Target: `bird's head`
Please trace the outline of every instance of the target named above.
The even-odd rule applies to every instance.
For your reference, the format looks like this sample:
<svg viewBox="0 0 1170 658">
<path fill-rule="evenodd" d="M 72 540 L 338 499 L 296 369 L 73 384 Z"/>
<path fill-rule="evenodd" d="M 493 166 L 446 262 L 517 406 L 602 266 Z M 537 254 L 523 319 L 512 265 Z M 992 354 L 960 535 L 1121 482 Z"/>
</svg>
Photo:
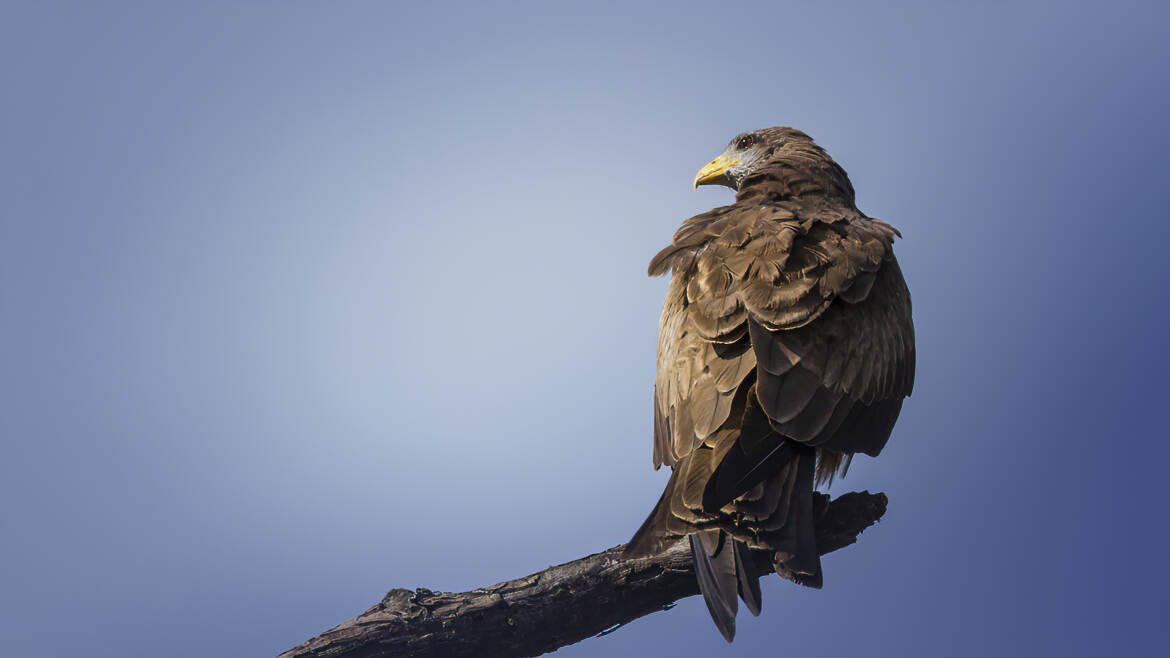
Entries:
<svg viewBox="0 0 1170 658">
<path fill-rule="evenodd" d="M 752 188 L 754 193 L 776 198 L 789 198 L 819 194 L 845 197 L 852 204 L 853 189 L 843 169 L 805 133 L 790 127 L 772 127 L 743 133 L 735 137 L 721 154 L 699 170 L 694 179 L 694 185 L 723 185 L 739 192 L 741 197 Z"/>
</svg>

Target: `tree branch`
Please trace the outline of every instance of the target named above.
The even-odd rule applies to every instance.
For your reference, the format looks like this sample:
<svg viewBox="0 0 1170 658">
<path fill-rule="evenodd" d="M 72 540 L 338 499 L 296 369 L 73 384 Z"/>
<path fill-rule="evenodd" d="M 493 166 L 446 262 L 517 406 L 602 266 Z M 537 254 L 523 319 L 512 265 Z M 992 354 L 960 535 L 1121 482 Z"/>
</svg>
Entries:
<svg viewBox="0 0 1170 658">
<path fill-rule="evenodd" d="M 518 579 L 461 593 L 436 592 L 426 589 L 394 589 L 369 610 L 281 654 L 279 658 L 331 657 L 336 658 L 455 658 L 470 656 L 528 657 L 545 653 L 620 626 L 647 614 L 672 607 L 677 600 L 699 593 L 688 545 L 680 541 L 665 552 L 649 558 L 621 560 L 622 545 Z M 816 494 L 816 528 L 819 553 L 824 554 L 854 543 L 860 533 L 881 518 L 888 502 L 883 493 L 853 492 L 829 502 L 827 495 Z M 758 550 L 753 553 L 762 573 L 771 572 L 770 555 Z"/>
</svg>

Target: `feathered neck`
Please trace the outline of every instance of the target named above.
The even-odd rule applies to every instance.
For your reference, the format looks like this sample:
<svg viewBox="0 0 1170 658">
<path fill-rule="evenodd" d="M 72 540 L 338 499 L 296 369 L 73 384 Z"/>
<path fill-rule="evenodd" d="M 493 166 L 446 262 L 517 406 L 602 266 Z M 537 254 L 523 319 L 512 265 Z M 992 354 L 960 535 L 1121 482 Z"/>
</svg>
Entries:
<svg viewBox="0 0 1170 658">
<path fill-rule="evenodd" d="M 736 203 L 760 203 L 815 198 L 840 202 L 850 207 L 855 207 L 855 193 L 845 171 L 814 144 L 807 152 L 792 153 L 767 164 L 745 178 L 739 187 L 736 198 Z"/>
</svg>

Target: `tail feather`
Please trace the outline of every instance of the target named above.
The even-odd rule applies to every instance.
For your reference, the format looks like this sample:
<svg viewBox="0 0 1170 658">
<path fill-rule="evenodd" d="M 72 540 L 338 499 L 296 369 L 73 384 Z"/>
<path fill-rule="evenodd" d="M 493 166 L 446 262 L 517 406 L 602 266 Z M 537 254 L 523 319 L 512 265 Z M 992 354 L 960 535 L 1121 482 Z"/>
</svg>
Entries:
<svg viewBox="0 0 1170 658">
<path fill-rule="evenodd" d="M 699 587 L 711 616 L 720 632 L 728 643 L 733 641 L 735 633 L 735 618 L 738 606 L 737 592 L 738 586 L 737 565 L 731 537 L 718 529 L 691 534 L 689 539 Z"/>
<path fill-rule="evenodd" d="M 802 585 L 819 589 L 824 581 L 815 537 L 815 484 L 818 449 L 777 436 L 754 432 L 731 438 L 735 442 L 719 451 L 704 445 L 674 465 L 672 475 L 655 507 L 623 551 L 623 557 L 643 557 L 659 553 L 680 537 L 688 536 L 698 584 L 711 617 L 724 638 L 730 643 L 735 636 L 735 620 L 740 598 L 752 615 L 759 615 L 762 605 L 759 577 L 748 546 L 773 551 L 772 566 L 779 575 Z"/>
<path fill-rule="evenodd" d="M 747 547 L 742 541 L 734 540 L 736 571 L 738 579 L 738 594 L 753 616 L 758 616 L 762 608 L 762 599 L 759 581 L 759 575 L 753 563 Z"/>
</svg>

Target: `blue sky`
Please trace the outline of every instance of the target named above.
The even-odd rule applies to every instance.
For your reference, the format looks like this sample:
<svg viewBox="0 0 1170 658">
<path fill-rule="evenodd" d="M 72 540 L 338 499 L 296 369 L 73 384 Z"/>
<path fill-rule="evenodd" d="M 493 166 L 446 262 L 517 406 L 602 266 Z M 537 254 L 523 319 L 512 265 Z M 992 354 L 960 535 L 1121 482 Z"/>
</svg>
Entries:
<svg viewBox="0 0 1170 658">
<path fill-rule="evenodd" d="M 658 496 L 667 474 L 651 471 L 649 432 L 656 324 L 666 283 L 643 272 L 682 219 L 730 200 L 726 189 L 689 189 L 694 172 L 740 131 L 783 123 L 808 131 L 851 173 L 861 209 L 902 229 L 896 249 L 913 294 L 920 360 L 916 388 L 882 457 L 858 460 L 832 491 L 885 490 L 890 512 L 855 545 L 826 558 L 823 592 L 766 579 L 763 617 L 742 619 L 735 645 L 724 645 L 697 597 L 558 656 L 737 655 L 758 651 L 806 656 L 1161 656 L 1169 642 L 1164 479 L 1168 285 L 1164 248 L 1170 237 L 1162 198 L 1170 175 L 1167 9 L 1154 4 L 741 4 L 435 5 L 268 3 L 187 5 L 7 4 L 0 25 L 0 532 L 0 625 L 7 655 L 22 656 L 271 656 L 363 610 L 393 586 L 461 590 L 521 575 L 628 540 Z"/>
</svg>

